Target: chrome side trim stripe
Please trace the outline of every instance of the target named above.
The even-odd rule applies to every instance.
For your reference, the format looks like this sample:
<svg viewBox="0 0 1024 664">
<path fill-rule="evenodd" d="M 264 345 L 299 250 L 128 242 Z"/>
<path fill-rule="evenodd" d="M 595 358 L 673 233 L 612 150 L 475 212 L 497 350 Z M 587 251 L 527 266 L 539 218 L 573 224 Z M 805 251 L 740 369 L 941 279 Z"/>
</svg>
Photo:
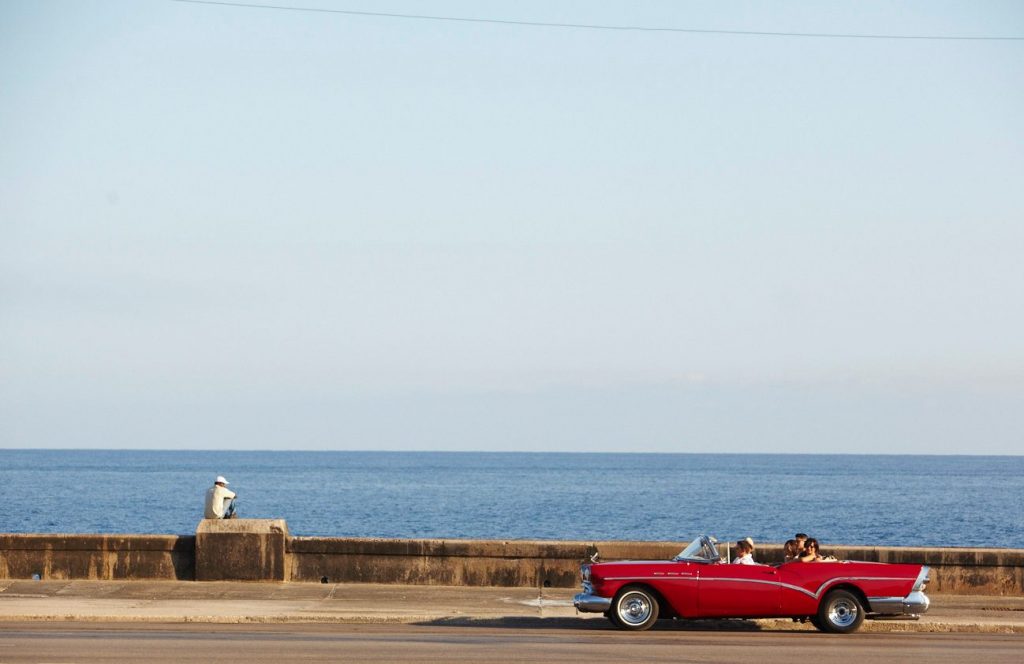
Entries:
<svg viewBox="0 0 1024 664">
<path fill-rule="evenodd" d="M 903 577 L 835 577 L 824 582 L 812 596 L 816 598 L 820 596 L 826 587 L 838 581 L 911 581 L 911 579 Z"/>
<path fill-rule="evenodd" d="M 669 580 L 689 580 L 696 581 L 699 577 L 695 575 L 681 574 L 677 576 L 666 576 L 662 575 L 654 576 L 635 576 L 613 577 L 605 577 L 605 581 L 636 580 L 658 580 L 662 581 Z"/>
</svg>

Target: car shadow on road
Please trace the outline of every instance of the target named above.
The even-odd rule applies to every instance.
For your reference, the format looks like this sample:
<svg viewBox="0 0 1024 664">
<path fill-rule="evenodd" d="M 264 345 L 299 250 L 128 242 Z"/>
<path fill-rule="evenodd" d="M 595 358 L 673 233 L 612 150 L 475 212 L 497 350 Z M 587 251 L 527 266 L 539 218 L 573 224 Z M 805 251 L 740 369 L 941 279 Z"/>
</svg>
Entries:
<svg viewBox="0 0 1024 664">
<path fill-rule="evenodd" d="M 548 618 L 515 616 L 511 617 L 481 618 L 457 617 L 444 618 L 414 623 L 423 626 L 479 627 L 513 629 L 547 629 L 622 632 L 607 620 L 590 618 L 556 617 Z M 778 625 L 767 628 L 754 621 L 737 619 L 727 620 L 671 620 L 659 620 L 650 631 L 675 632 L 760 632 L 767 631 L 784 633 L 805 632 L 815 632 L 795 623 L 790 628 Z"/>
</svg>

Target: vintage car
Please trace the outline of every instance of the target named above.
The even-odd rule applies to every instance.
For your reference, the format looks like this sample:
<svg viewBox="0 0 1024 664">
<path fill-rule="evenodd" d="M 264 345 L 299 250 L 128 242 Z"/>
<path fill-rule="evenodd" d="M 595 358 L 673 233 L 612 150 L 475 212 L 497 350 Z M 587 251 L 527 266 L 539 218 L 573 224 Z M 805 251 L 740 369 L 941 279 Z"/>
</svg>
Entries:
<svg viewBox="0 0 1024 664">
<path fill-rule="evenodd" d="M 721 558 L 714 538 L 702 534 L 671 561 L 639 561 L 599 562 L 581 565 L 583 592 L 575 596 L 574 604 L 579 611 L 602 613 L 616 626 L 629 630 L 647 630 L 660 618 L 702 619 L 709 618 L 790 618 L 809 621 L 824 632 L 849 633 L 856 631 L 865 619 L 916 619 L 928 610 L 930 601 L 923 591 L 928 580 L 929 568 L 923 565 L 844 561 L 761 565 L 728 564 Z"/>
</svg>

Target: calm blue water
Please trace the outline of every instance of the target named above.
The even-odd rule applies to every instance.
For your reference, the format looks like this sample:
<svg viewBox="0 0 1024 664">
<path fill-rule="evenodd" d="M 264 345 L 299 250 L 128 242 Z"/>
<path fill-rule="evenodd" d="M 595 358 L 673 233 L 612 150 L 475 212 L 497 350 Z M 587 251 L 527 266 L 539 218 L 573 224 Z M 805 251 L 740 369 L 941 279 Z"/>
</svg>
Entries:
<svg viewBox="0 0 1024 664">
<path fill-rule="evenodd" d="M 293 535 L 393 537 L 688 540 L 701 531 L 729 539 L 748 535 L 759 541 L 782 541 L 800 529 L 824 542 L 840 544 L 1000 546 L 1024 548 L 1024 457 L 768 455 L 718 455 L 313 452 L 82 451 L 0 450 L 0 532 L 192 533 L 201 517 L 205 491 L 218 473 L 226 475 L 237 493 L 242 517 L 286 519 Z"/>
</svg>

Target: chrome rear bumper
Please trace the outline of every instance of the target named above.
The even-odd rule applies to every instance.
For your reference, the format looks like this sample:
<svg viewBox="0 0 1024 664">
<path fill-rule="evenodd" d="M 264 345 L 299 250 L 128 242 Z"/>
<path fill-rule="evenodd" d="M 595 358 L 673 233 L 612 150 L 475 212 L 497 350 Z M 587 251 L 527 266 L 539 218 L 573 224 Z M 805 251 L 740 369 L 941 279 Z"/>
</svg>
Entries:
<svg viewBox="0 0 1024 664">
<path fill-rule="evenodd" d="M 930 599 L 921 591 L 913 591 L 905 597 L 867 597 L 871 612 L 884 615 L 919 615 L 927 612 L 930 605 Z"/>
<path fill-rule="evenodd" d="M 930 567 L 922 566 L 909 594 L 905 597 L 868 597 L 869 611 L 880 615 L 871 617 L 910 617 L 914 619 L 928 611 L 930 604 L 930 600 L 924 593 L 925 586 L 930 580 Z"/>
</svg>

